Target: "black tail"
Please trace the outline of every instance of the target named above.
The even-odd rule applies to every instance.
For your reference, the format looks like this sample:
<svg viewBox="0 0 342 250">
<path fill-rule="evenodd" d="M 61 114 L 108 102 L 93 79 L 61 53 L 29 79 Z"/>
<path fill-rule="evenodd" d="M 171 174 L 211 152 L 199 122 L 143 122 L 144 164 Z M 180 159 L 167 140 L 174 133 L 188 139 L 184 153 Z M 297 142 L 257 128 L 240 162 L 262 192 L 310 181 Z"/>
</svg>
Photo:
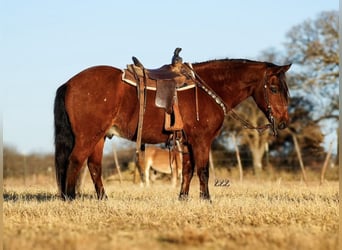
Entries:
<svg viewBox="0 0 342 250">
<path fill-rule="evenodd" d="M 65 104 L 65 95 L 67 88 L 67 84 L 64 84 L 57 89 L 56 94 L 54 105 L 54 118 L 55 140 L 55 163 L 56 177 L 59 190 L 62 196 L 65 195 L 66 179 L 66 174 L 69 161 L 69 157 L 71 153 L 74 146 L 74 136 L 71 127 L 68 115 L 66 111 Z"/>
</svg>

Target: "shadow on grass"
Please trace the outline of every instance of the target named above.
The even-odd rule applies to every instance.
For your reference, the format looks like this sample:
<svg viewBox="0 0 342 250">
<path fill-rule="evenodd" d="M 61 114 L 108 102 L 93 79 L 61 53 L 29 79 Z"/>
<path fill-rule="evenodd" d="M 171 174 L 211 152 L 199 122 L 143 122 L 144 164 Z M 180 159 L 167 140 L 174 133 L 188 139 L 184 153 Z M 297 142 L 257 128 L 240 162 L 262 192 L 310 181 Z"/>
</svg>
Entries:
<svg viewBox="0 0 342 250">
<path fill-rule="evenodd" d="M 6 193 L 6 192 L 3 194 L 4 202 L 10 202 L 29 201 L 46 202 L 48 201 L 63 200 L 59 195 L 51 193 L 46 193 L 42 192 L 38 193 L 31 194 L 33 193 L 18 193 L 14 192 Z M 77 195 L 75 200 L 87 200 L 96 199 L 97 201 L 97 197 L 95 195 L 87 194 L 83 194 L 81 195 Z"/>
<path fill-rule="evenodd" d="M 56 194 L 48 193 L 42 193 L 44 192 L 38 193 L 33 193 L 35 194 L 29 193 L 18 193 L 14 192 L 6 193 L 6 191 L 3 195 L 4 201 L 7 202 L 30 201 L 35 201 L 42 202 L 47 201 L 58 200 L 59 198 Z"/>
</svg>

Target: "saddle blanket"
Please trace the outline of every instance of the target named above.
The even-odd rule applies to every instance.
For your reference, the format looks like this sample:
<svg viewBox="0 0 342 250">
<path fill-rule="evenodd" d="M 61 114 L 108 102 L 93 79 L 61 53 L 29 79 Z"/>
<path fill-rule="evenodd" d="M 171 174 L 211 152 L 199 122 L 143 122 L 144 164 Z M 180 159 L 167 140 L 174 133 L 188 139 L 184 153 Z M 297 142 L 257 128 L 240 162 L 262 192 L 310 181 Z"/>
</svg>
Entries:
<svg viewBox="0 0 342 250">
<path fill-rule="evenodd" d="M 126 69 L 124 70 L 122 70 L 122 81 L 123 81 L 133 86 L 137 87 L 137 83 L 135 78 L 133 74 L 129 71 Z M 182 91 L 190 89 L 195 87 L 195 83 L 184 83 L 183 85 L 175 87 L 177 91 Z M 150 85 L 146 86 L 146 89 L 155 91 L 157 90 L 156 86 L 148 86 Z"/>
</svg>

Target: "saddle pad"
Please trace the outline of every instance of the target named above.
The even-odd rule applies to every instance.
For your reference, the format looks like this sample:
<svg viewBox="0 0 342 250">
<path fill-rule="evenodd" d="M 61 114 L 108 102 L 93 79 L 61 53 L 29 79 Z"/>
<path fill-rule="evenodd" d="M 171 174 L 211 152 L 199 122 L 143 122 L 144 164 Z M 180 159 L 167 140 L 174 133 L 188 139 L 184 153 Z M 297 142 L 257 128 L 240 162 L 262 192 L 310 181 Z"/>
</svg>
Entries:
<svg viewBox="0 0 342 250">
<path fill-rule="evenodd" d="M 137 87 L 137 83 L 135 78 L 133 74 L 127 69 L 123 70 L 122 71 L 122 81 L 129 84 L 130 85 Z M 177 91 L 182 91 L 190 89 L 195 87 L 195 83 L 191 82 L 192 83 L 187 83 L 185 82 L 182 86 L 176 87 Z M 156 85 L 153 85 L 152 83 L 157 81 L 154 80 L 148 81 L 149 82 L 147 83 L 152 85 L 148 85 L 145 87 L 149 90 L 153 90 L 156 91 Z"/>
<path fill-rule="evenodd" d="M 155 103 L 157 107 L 165 109 L 167 113 L 171 114 L 172 110 L 172 107 L 174 100 L 173 100 L 176 94 L 176 87 L 175 82 L 174 80 L 170 80 L 164 79 L 166 80 L 158 80 L 157 83 L 156 94 Z"/>
</svg>

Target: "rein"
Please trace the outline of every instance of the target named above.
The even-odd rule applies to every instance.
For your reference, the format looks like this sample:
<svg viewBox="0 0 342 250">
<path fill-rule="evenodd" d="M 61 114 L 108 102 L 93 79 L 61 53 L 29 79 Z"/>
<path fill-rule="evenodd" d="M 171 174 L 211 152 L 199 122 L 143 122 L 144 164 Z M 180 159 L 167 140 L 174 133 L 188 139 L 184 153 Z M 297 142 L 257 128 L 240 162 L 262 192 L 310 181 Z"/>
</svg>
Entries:
<svg viewBox="0 0 342 250">
<path fill-rule="evenodd" d="M 268 96 L 267 90 L 267 86 L 266 71 L 264 74 L 264 87 L 263 85 L 264 98 L 267 105 L 267 114 L 268 118 L 271 123 L 265 124 L 266 125 L 257 126 L 257 127 L 253 125 L 248 121 L 242 118 L 238 115 L 234 109 L 229 110 L 229 115 L 240 122 L 243 126 L 245 128 L 250 129 L 254 129 L 258 131 L 259 135 L 263 133 L 264 131 L 268 129 L 272 129 L 274 137 L 275 136 L 277 136 L 277 132 L 275 128 L 275 121 L 274 117 L 272 113 L 272 109 Z"/>
<path fill-rule="evenodd" d="M 256 127 L 254 126 L 248 121 L 242 118 L 232 109 L 229 111 L 229 115 L 234 118 L 234 119 L 239 121 L 243 126 L 245 128 L 249 129 L 253 129 L 257 130 L 258 133 L 261 134 L 266 130 L 270 128 L 272 128 L 272 126 L 271 124 L 267 124 L 260 126 Z"/>
<path fill-rule="evenodd" d="M 239 116 L 233 108 L 230 108 L 228 112 L 227 113 L 227 109 L 226 105 L 220 96 L 212 89 L 209 86 L 192 68 L 191 65 L 185 64 L 193 73 L 198 81 L 196 85 L 197 85 L 205 91 L 209 96 L 213 98 L 216 102 L 222 109 L 225 116 L 229 115 L 238 121 L 242 124 L 244 128 L 257 130 L 259 134 L 262 134 L 265 130 L 270 129 L 274 130 L 273 131 L 273 135 L 276 136 L 277 132 L 275 128 L 275 120 L 272 113 L 272 109 L 269 100 L 267 90 L 267 86 L 266 73 L 265 71 L 264 78 L 264 87 L 263 85 L 264 95 L 265 101 L 267 105 L 267 111 L 268 119 L 272 122 L 261 126 L 257 126 L 252 125 L 249 121 L 244 119 Z M 197 118 L 199 117 L 197 113 Z"/>
</svg>

